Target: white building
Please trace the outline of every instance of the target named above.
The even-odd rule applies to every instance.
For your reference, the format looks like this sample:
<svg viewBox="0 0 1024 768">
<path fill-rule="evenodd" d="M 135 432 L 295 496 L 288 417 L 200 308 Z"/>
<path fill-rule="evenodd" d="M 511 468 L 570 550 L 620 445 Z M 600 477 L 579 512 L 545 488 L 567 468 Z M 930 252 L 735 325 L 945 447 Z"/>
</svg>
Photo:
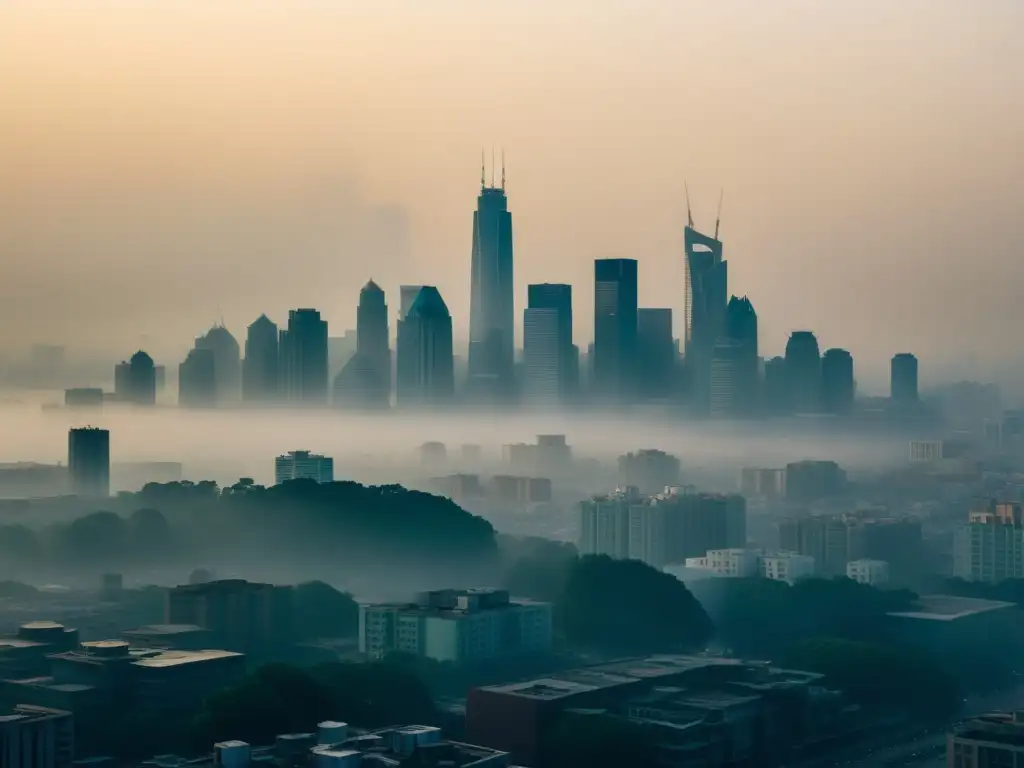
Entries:
<svg viewBox="0 0 1024 768">
<path fill-rule="evenodd" d="M 881 586 L 887 584 L 889 580 L 889 565 L 887 561 L 867 559 L 853 560 L 847 564 L 847 577 L 859 583 L 871 586 Z"/>
<path fill-rule="evenodd" d="M 989 503 L 984 509 L 969 513 L 968 522 L 954 529 L 953 556 L 953 576 L 967 580 L 995 583 L 1008 579 L 1024 578 L 1024 511 L 1019 503 Z"/>
<path fill-rule="evenodd" d="M 441 590 L 422 594 L 415 604 L 368 604 L 360 606 L 359 650 L 372 658 L 381 658 L 392 652 L 401 652 L 442 661 L 462 663 L 550 650 L 552 643 L 552 604 L 529 601 L 511 601 L 506 590 Z"/>
<path fill-rule="evenodd" d="M 333 459 L 322 455 L 313 454 L 308 451 L 292 451 L 275 459 L 275 484 L 280 484 L 287 481 L 301 478 L 314 480 L 319 483 L 330 483 L 334 481 L 333 464 Z"/>
<path fill-rule="evenodd" d="M 731 548 L 719 550 L 709 550 L 704 557 L 686 558 L 686 568 L 704 569 L 718 576 L 736 578 L 753 578 L 758 576 L 773 580 L 783 581 L 791 584 L 800 579 L 813 576 L 815 572 L 814 557 L 790 552 L 781 552 L 767 553 L 762 550 Z"/>
</svg>

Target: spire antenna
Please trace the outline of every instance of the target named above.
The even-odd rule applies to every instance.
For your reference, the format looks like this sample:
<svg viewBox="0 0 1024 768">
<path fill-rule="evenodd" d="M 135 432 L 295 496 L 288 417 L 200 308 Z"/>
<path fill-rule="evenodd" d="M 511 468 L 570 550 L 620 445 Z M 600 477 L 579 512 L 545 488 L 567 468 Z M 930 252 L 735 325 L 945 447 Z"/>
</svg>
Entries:
<svg viewBox="0 0 1024 768">
<path fill-rule="evenodd" d="M 719 200 L 715 226 L 714 239 L 718 241 L 722 204 L 724 193 L 724 187 L 720 191 L 720 196 Z"/>
<path fill-rule="evenodd" d="M 691 229 L 694 228 L 694 222 L 692 216 L 689 193 L 688 192 L 688 185 L 684 180 L 684 188 L 686 200 L 687 212 L 688 225 Z"/>
<path fill-rule="evenodd" d="M 483 189 L 486 185 L 485 155 L 485 150 L 481 147 L 481 188 Z"/>
<path fill-rule="evenodd" d="M 501 188 L 503 192 L 505 189 L 505 155 L 504 148 L 502 148 L 501 153 Z"/>
<path fill-rule="evenodd" d="M 494 148 L 492 144 L 492 156 L 491 179 L 491 187 L 494 188 L 495 161 Z"/>
</svg>

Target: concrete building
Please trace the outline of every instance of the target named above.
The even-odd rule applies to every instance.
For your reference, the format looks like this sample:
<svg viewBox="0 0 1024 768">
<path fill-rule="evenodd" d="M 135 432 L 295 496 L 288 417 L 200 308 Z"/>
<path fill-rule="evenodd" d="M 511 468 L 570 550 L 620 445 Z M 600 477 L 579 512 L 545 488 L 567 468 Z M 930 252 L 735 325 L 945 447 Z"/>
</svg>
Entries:
<svg viewBox="0 0 1024 768">
<path fill-rule="evenodd" d="M 764 556 L 762 561 L 764 577 L 770 580 L 780 581 L 792 584 L 801 579 L 813 577 L 815 573 L 815 563 L 812 557 L 790 552 L 779 552 Z"/>
<path fill-rule="evenodd" d="M 69 486 L 69 467 L 58 464 L 54 465 L 31 462 L 0 463 L 0 499 L 48 498 L 67 494 Z"/>
<path fill-rule="evenodd" d="M 916 647 L 951 663 L 971 655 L 1000 654 L 1018 656 L 1024 648 L 1024 618 L 1015 603 L 946 595 L 923 595 L 910 610 L 889 613 L 887 617 L 894 640 L 905 645 Z"/>
<path fill-rule="evenodd" d="M 173 625 L 195 625 L 210 630 L 210 642 L 216 647 L 258 656 L 287 648 L 294 641 L 293 592 L 291 587 L 249 582 L 239 579 L 231 579 L 177 586 L 168 591 L 164 624 Z"/>
<path fill-rule="evenodd" d="M 840 493 L 845 486 L 846 478 L 845 473 L 835 461 L 806 460 L 787 464 L 785 468 L 785 486 L 787 499 L 796 502 L 810 502 Z"/>
<path fill-rule="evenodd" d="M 552 642 L 552 606 L 547 603 L 528 601 L 511 601 L 507 591 L 486 589 L 457 590 L 451 589 L 423 593 L 413 604 L 368 604 L 360 606 L 359 650 L 372 658 L 381 658 L 392 652 L 400 652 L 447 662 L 466 663 L 550 651 Z"/>
<path fill-rule="evenodd" d="M 642 499 L 637 489 L 626 487 L 618 490 L 612 494 L 591 499 L 580 503 L 580 538 L 578 544 L 579 552 L 584 555 L 607 555 L 616 559 L 628 559 L 630 555 L 630 507 L 639 503 Z"/>
<path fill-rule="evenodd" d="M 785 366 L 790 412 L 798 414 L 811 414 L 819 412 L 821 389 L 821 358 L 817 339 L 811 331 L 794 331 L 788 340 L 785 352 Z"/>
<path fill-rule="evenodd" d="M 101 388 L 84 387 L 80 388 L 70 388 L 65 390 L 65 406 L 71 408 L 96 408 L 102 406 L 104 399 L 104 394 Z"/>
<path fill-rule="evenodd" d="M 847 577 L 859 583 L 875 587 L 885 586 L 889 581 L 889 565 L 886 561 L 867 559 L 858 559 L 848 563 L 846 573 Z"/>
<path fill-rule="evenodd" d="M 787 491 L 785 483 L 786 475 L 785 469 L 758 468 L 742 468 L 740 475 L 740 492 L 748 498 L 765 498 L 774 499 L 783 497 Z"/>
<path fill-rule="evenodd" d="M 894 403 L 904 405 L 918 402 L 919 397 L 918 388 L 918 361 L 915 355 L 908 353 L 900 353 L 893 356 L 891 360 L 890 383 L 890 396 Z"/>
<path fill-rule="evenodd" d="M 791 552 L 769 552 L 753 549 L 732 548 L 720 550 L 710 550 L 702 557 L 687 558 L 685 565 L 689 568 L 706 570 L 722 577 L 743 578 L 760 577 L 792 584 L 800 579 L 811 577 L 815 574 L 815 564 L 812 557 Z"/>
<path fill-rule="evenodd" d="M 89 497 L 107 497 L 110 493 L 110 434 L 108 430 L 90 427 L 70 429 L 68 447 L 68 466 L 72 492 L 77 495 Z"/>
<path fill-rule="evenodd" d="M 7 711 L 0 711 L 0 765 L 4 768 L 71 768 L 74 755 L 74 731 L 72 714 L 66 711 L 24 704 L 20 704 Z"/>
<path fill-rule="evenodd" d="M 211 643 L 211 631 L 196 625 L 156 624 L 143 626 L 133 630 L 128 630 L 121 632 L 121 638 L 129 642 L 133 648 L 148 649 L 197 651 L 209 647 Z"/>
<path fill-rule="evenodd" d="M 1013 578 L 1024 578 L 1024 513 L 1019 503 L 997 503 L 991 500 L 984 509 L 969 513 L 968 522 L 954 529 L 953 554 L 953 576 L 967 580 L 994 583 Z"/>
<path fill-rule="evenodd" d="M 550 479 L 546 478 L 513 476 L 509 475 L 495 475 L 487 483 L 487 494 L 492 500 L 517 504 L 533 504 L 550 502 L 552 498 L 552 483 Z"/>
<path fill-rule="evenodd" d="M 311 479 L 319 483 L 330 483 L 334 482 L 333 458 L 305 451 L 291 451 L 275 458 L 275 484 L 280 484 L 287 481 L 297 479 Z"/>
<path fill-rule="evenodd" d="M 648 495 L 660 493 L 667 487 L 678 486 L 680 482 L 680 460 L 676 457 L 658 449 L 644 449 L 623 455 L 618 458 L 618 486 L 623 487 L 636 487 L 643 494 Z"/>
<path fill-rule="evenodd" d="M 946 765 L 950 768 L 1019 768 L 1024 765 L 1024 711 L 988 713 L 957 724 L 947 736 L 946 753 Z"/>
<path fill-rule="evenodd" d="M 49 670 L 48 655 L 76 648 L 79 641 L 78 631 L 50 621 L 38 621 L 22 624 L 13 637 L 0 637 L 0 679 L 12 679 L 45 676 Z"/>
</svg>

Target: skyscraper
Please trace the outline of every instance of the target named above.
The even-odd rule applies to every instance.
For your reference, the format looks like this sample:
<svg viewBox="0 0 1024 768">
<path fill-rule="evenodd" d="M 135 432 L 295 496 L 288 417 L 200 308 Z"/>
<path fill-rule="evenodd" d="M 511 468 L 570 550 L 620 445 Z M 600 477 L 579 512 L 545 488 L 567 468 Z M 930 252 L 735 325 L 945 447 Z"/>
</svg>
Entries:
<svg viewBox="0 0 1024 768">
<path fill-rule="evenodd" d="M 278 398 L 279 392 L 279 328 L 266 315 L 262 315 L 248 327 L 245 345 L 245 357 L 242 364 L 242 387 L 244 400 L 251 403 L 271 402 Z"/>
<path fill-rule="evenodd" d="M 746 296 L 742 297 L 731 296 L 726 309 L 724 327 L 724 337 L 736 347 L 736 379 L 734 387 L 737 399 L 737 415 L 746 416 L 752 415 L 759 408 L 760 382 L 758 344 L 758 317 L 750 301 Z"/>
<path fill-rule="evenodd" d="M 327 322 L 321 319 L 320 313 L 314 309 L 290 310 L 287 330 L 281 332 L 279 345 L 283 391 L 288 402 L 307 405 L 326 405 L 328 398 L 328 331 Z"/>
<path fill-rule="evenodd" d="M 108 430 L 90 427 L 70 429 L 69 433 L 68 454 L 68 465 L 72 491 L 78 495 L 92 497 L 109 497 L 110 481 L 110 435 Z"/>
<path fill-rule="evenodd" d="M 593 387 L 600 398 L 621 403 L 629 402 L 634 392 L 637 351 L 638 274 L 637 261 L 632 259 L 600 259 L 595 261 L 595 329 L 593 375 Z"/>
<path fill-rule="evenodd" d="M 575 396 L 578 380 L 576 353 L 572 341 L 572 296 L 570 284 L 532 284 L 528 288 L 528 307 L 524 314 L 524 372 L 523 397 L 525 401 L 550 404 L 555 400 L 564 402 Z"/>
<path fill-rule="evenodd" d="M 135 353 L 128 362 L 122 362 L 115 367 L 115 395 L 118 400 L 135 404 L 148 406 L 155 404 L 156 394 L 156 374 L 154 362 L 146 352 L 140 350 Z"/>
<path fill-rule="evenodd" d="M 215 365 L 215 373 L 217 396 L 217 402 L 221 404 L 237 401 L 240 395 L 241 379 L 241 360 L 239 343 L 224 325 L 216 325 L 195 340 L 195 349 L 209 349 L 213 354 Z"/>
<path fill-rule="evenodd" d="M 639 397 L 650 400 L 661 400 L 669 398 L 673 392 L 676 368 L 676 347 L 672 332 L 673 317 L 671 308 L 639 308 L 637 315 L 637 334 L 636 391 Z"/>
<path fill-rule="evenodd" d="M 851 354 L 846 350 L 838 348 L 831 348 L 824 353 L 821 364 L 821 406 L 826 413 L 841 414 L 849 412 L 852 408 L 855 395 L 854 362 Z"/>
<path fill-rule="evenodd" d="M 375 375 L 380 393 L 378 399 L 385 404 L 390 403 L 391 387 L 391 360 L 386 298 L 384 291 L 371 279 L 361 290 L 357 313 L 357 343 L 356 354 L 362 356 Z"/>
<path fill-rule="evenodd" d="M 435 405 L 450 402 L 454 394 L 454 368 L 451 315 L 436 286 L 422 286 L 405 315 L 399 322 L 397 351 L 398 365 L 398 401 L 400 405 Z M 403 304 L 406 298 L 403 287 Z"/>
<path fill-rule="evenodd" d="M 472 393 L 483 397 L 501 399 L 510 396 L 514 386 L 514 317 L 512 220 L 505 191 L 504 167 L 500 185 L 487 186 L 482 169 L 481 189 L 473 219 L 473 239 L 472 243 L 469 366 L 469 383 Z"/>
<path fill-rule="evenodd" d="M 818 412 L 821 388 L 821 361 L 818 343 L 814 334 L 809 331 L 794 331 L 788 340 L 785 352 L 786 382 L 789 392 L 790 412 L 804 414 Z"/>
<path fill-rule="evenodd" d="M 707 413 L 710 402 L 710 368 L 714 347 L 723 333 L 728 291 L 727 263 L 723 258 L 723 244 L 718 238 L 717 223 L 714 237 L 704 235 L 694 228 L 692 217 L 688 217 L 688 224 L 684 230 L 685 272 L 684 299 L 685 326 L 684 345 L 684 359 L 691 402 L 696 413 Z"/>
<path fill-rule="evenodd" d="M 715 418 L 737 418 L 744 414 L 747 404 L 746 393 L 744 389 L 744 349 L 740 343 L 727 337 L 723 336 L 713 348 L 709 374 L 710 378 L 709 405 L 708 414 Z"/>
<path fill-rule="evenodd" d="M 912 353 L 898 353 L 891 360 L 891 370 L 890 383 L 892 400 L 904 404 L 917 402 L 919 397 L 918 382 L 918 360 Z"/>
<path fill-rule="evenodd" d="M 190 350 L 185 360 L 179 365 L 178 378 L 179 382 L 178 401 L 180 406 L 190 408 L 206 408 L 215 407 L 218 403 L 218 388 L 216 354 L 212 348 L 198 346 Z"/>
</svg>

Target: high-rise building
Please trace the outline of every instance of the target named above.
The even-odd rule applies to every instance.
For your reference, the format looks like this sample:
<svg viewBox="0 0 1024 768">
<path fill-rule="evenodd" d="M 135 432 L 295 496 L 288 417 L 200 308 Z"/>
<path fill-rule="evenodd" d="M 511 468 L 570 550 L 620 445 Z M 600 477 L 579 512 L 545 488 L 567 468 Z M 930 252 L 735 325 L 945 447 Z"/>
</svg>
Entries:
<svg viewBox="0 0 1024 768">
<path fill-rule="evenodd" d="M 710 388 L 708 414 L 715 418 L 737 418 L 745 414 L 749 401 L 744 379 L 744 349 L 739 343 L 727 338 L 722 338 L 715 345 L 713 349 L 710 368 Z"/>
<path fill-rule="evenodd" d="M 215 364 L 216 398 L 218 404 L 230 403 L 239 400 L 241 385 L 241 360 L 239 343 L 224 325 L 214 325 L 207 333 L 195 339 L 195 349 L 209 349 L 213 354 Z"/>
<path fill-rule="evenodd" d="M 561 403 L 563 386 L 561 374 L 565 355 L 560 347 L 558 310 L 553 308 L 529 308 L 524 311 L 523 376 L 522 391 L 522 401 L 530 406 L 553 407 Z"/>
<path fill-rule="evenodd" d="M 710 237 L 695 230 L 691 216 L 684 231 L 685 271 L 684 300 L 684 361 L 692 405 L 696 413 L 707 413 L 710 406 L 711 362 L 715 344 L 723 334 L 728 294 L 728 266 L 723 257 L 723 245 L 717 236 Z"/>
<path fill-rule="evenodd" d="M 287 330 L 281 331 L 279 346 L 281 363 L 280 369 L 285 397 L 289 403 L 307 405 L 326 405 L 328 398 L 328 324 L 315 309 L 290 310 Z"/>
<path fill-rule="evenodd" d="M 469 388 L 476 396 L 501 399 L 510 396 L 514 387 L 514 316 L 512 219 L 505 191 L 504 167 L 500 185 L 496 186 L 493 180 L 487 185 L 482 168 L 481 189 L 473 216 L 473 236 L 471 260 L 470 334 L 469 357 Z"/>
<path fill-rule="evenodd" d="M 600 259 L 595 261 L 595 331 L 592 387 L 600 399 L 624 403 L 631 401 L 634 391 L 637 350 L 638 277 L 637 261 L 632 259 Z"/>
<path fill-rule="evenodd" d="M 115 395 L 117 400 L 138 405 L 149 406 L 155 404 L 157 387 L 155 366 L 152 358 L 145 352 L 140 350 L 135 353 L 129 361 L 118 364 L 115 369 Z"/>
<path fill-rule="evenodd" d="M 805 414 L 818 412 L 820 403 L 821 381 L 821 361 L 818 343 L 814 334 L 809 331 L 793 331 L 787 343 L 785 354 L 786 376 L 790 399 L 790 412 Z"/>
<path fill-rule="evenodd" d="M 69 433 L 68 465 L 72 491 L 77 495 L 91 497 L 109 497 L 110 487 L 110 434 L 108 430 L 90 427 L 71 429 Z"/>
<path fill-rule="evenodd" d="M 398 371 L 397 398 L 400 405 L 424 405 L 449 403 L 454 396 L 454 366 L 451 316 L 443 299 L 435 286 L 421 286 L 406 314 L 398 323 L 397 346 Z M 403 306 L 407 298 L 403 287 Z"/>
<path fill-rule="evenodd" d="M 915 355 L 908 353 L 900 353 L 893 356 L 891 360 L 891 373 L 890 377 L 891 399 L 895 402 L 903 404 L 917 402 L 919 397 L 918 384 L 918 361 Z"/>
<path fill-rule="evenodd" d="M 357 312 L 357 341 L 356 354 L 364 357 L 375 373 L 380 394 L 379 399 L 386 404 L 390 403 L 391 391 L 391 358 L 386 298 L 384 291 L 371 279 L 361 290 Z"/>
<path fill-rule="evenodd" d="M 186 358 L 179 366 L 178 377 L 179 381 L 178 400 L 180 406 L 191 408 L 206 408 L 215 407 L 218 402 L 218 390 L 216 372 L 216 354 L 213 349 L 196 347 L 190 350 Z"/>
<path fill-rule="evenodd" d="M 831 348 L 824 353 L 821 364 L 821 406 L 826 413 L 841 414 L 848 413 L 853 407 L 855 392 L 854 365 L 852 356 L 847 350 L 836 348 Z"/>
<path fill-rule="evenodd" d="M 672 396 L 675 382 L 677 350 L 675 341 L 672 334 L 673 311 L 668 308 L 639 308 L 637 314 L 637 337 L 636 390 L 638 397 L 647 400 L 665 400 Z"/>
<path fill-rule="evenodd" d="M 287 481 L 297 479 L 312 479 L 319 483 L 330 483 L 334 481 L 333 464 L 333 458 L 312 453 L 308 451 L 292 451 L 275 458 L 275 483 L 280 484 Z"/>
<path fill-rule="evenodd" d="M 558 398 L 563 402 L 573 399 L 578 392 L 579 381 L 578 360 L 578 351 L 573 345 L 572 290 L 571 285 L 543 283 L 528 286 L 528 310 L 539 310 L 538 314 L 528 322 L 539 331 L 551 322 L 549 312 L 555 312 L 556 331 L 554 341 L 557 351 L 557 368 Z M 527 316 L 524 314 L 524 398 L 530 401 L 531 397 L 527 390 L 530 386 L 530 366 L 527 360 L 527 348 L 532 347 L 537 352 L 537 346 L 532 344 L 527 326 Z M 536 355 L 530 355 L 531 359 L 536 360 Z"/>
<path fill-rule="evenodd" d="M 748 297 L 732 296 L 726 308 L 723 337 L 732 348 L 724 357 L 734 364 L 735 372 L 731 380 L 731 390 L 733 394 L 734 415 L 747 416 L 752 415 L 758 408 L 759 388 L 758 324 L 757 315 Z M 721 379 L 721 370 L 716 373 L 714 364 L 716 356 L 713 352 L 712 367 L 712 380 Z M 714 386 L 712 386 L 712 397 L 714 397 Z"/>
<path fill-rule="evenodd" d="M 0 764 L 5 768 L 72 768 L 74 754 L 74 739 L 73 714 L 69 711 L 18 703 L 11 709 L 0 709 Z"/>
<path fill-rule="evenodd" d="M 275 401 L 279 396 L 279 327 L 265 315 L 262 315 L 248 327 L 245 345 L 245 357 L 242 364 L 242 387 L 244 401 L 252 403 L 266 403 Z"/>
<path fill-rule="evenodd" d="M 989 502 L 985 508 L 970 513 L 966 524 L 957 527 L 954 531 L 953 556 L 953 576 L 964 580 L 997 583 L 1009 579 L 1024 579 L 1024 514 L 1020 504 Z"/>
<path fill-rule="evenodd" d="M 663 492 L 665 488 L 680 485 L 680 462 L 677 457 L 657 449 L 643 449 L 639 451 L 618 456 L 618 486 L 623 487 L 636 487 L 642 494 L 655 494 Z"/>
<path fill-rule="evenodd" d="M 781 414 L 789 411 L 791 399 L 789 391 L 785 357 L 774 357 L 763 361 L 763 382 L 761 402 L 761 406 L 766 413 L 773 414 Z"/>
</svg>

